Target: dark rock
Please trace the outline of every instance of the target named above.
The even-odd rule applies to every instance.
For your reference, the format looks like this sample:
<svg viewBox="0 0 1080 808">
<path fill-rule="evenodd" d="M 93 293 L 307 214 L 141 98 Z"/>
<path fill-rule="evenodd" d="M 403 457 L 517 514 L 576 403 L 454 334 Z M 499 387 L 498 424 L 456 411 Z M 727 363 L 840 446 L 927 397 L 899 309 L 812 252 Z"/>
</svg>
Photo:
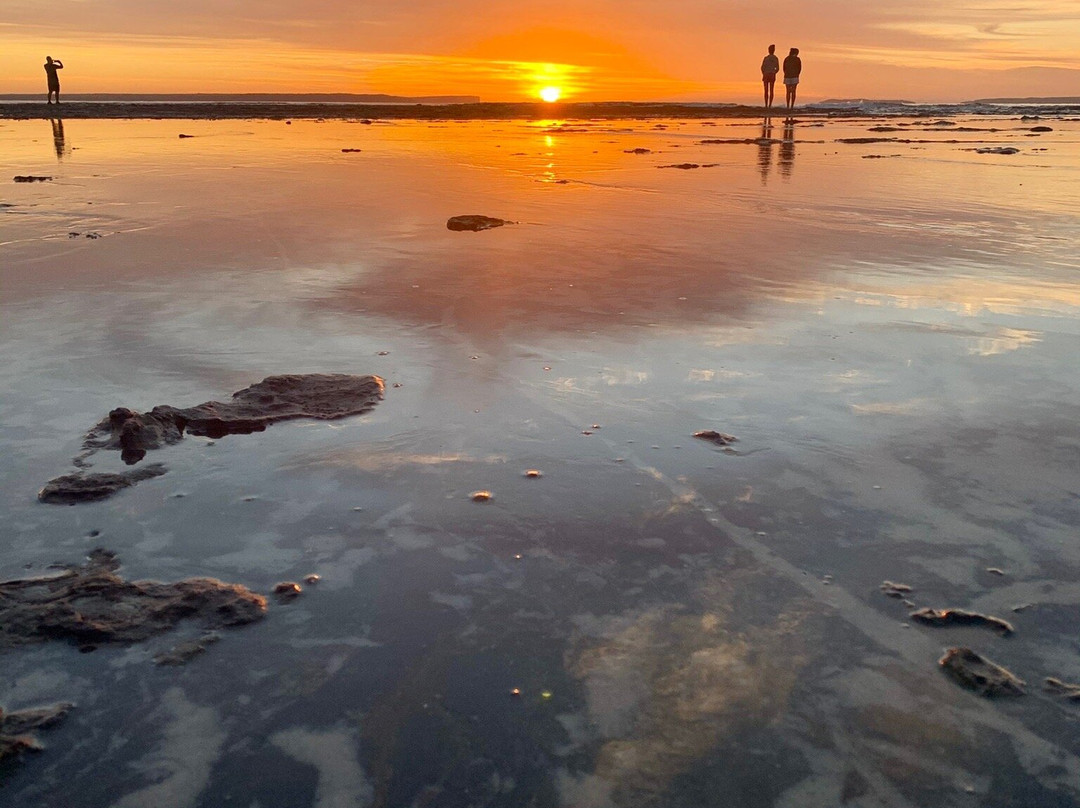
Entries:
<svg viewBox="0 0 1080 808">
<path fill-rule="evenodd" d="M 699 164 L 691 163 L 683 163 L 679 164 L 673 164 L 669 165 L 659 166 L 659 168 L 672 168 L 676 169 L 685 170 L 697 169 L 703 167 Z"/>
<path fill-rule="evenodd" d="M 736 437 L 723 433 L 712 430 L 701 430 L 693 434 L 693 437 L 713 443 L 719 446 L 728 446 L 737 441 Z"/>
<path fill-rule="evenodd" d="M 1044 689 L 1054 694 L 1062 696 L 1071 701 L 1076 701 L 1080 702 L 1080 684 L 1067 683 L 1053 677 L 1047 677 L 1044 681 Z"/>
<path fill-rule="evenodd" d="M 624 150 L 624 153 L 631 154 L 639 154 L 637 155 L 652 154 L 651 149 L 639 147 L 637 148 Z"/>
<path fill-rule="evenodd" d="M 273 594 L 283 601 L 288 601 L 296 598 L 302 593 L 302 589 L 300 585 L 294 582 L 288 581 L 284 581 L 275 584 L 272 590 Z"/>
<path fill-rule="evenodd" d="M 146 414 L 123 408 L 114 409 L 86 435 L 83 446 L 90 453 L 102 449 L 119 450 L 123 459 L 130 464 L 140 461 L 148 451 L 179 442 L 185 433 L 217 438 L 230 434 L 248 434 L 264 430 L 268 425 L 289 419 L 306 418 L 329 420 L 368 412 L 382 399 L 384 382 L 378 376 L 356 376 L 341 374 L 275 375 L 233 394 L 230 402 L 209 402 L 183 409 L 167 405 L 159 405 Z"/>
<path fill-rule="evenodd" d="M 13 177 L 14 182 L 19 183 L 27 183 L 51 181 L 54 177 L 50 176 L 18 175 Z"/>
<path fill-rule="evenodd" d="M 513 224 L 510 221 L 488 216 L 475 214 L 468 215 L 459 215 L 451 217 L 447 222 L 447 229 L 454 231 L 472 231 L 477 232 L 502 226 L 508 224 Z"/>
<path fill-rule="evenodd" d="M 1019 696 L 1025 693 L 1023 687 L 1025 683 L 1009 671 L 999 666 L 968 648 L 958 647 L 948 649 L 943 657 L 939 660 L 939 664 L 946 673 L 961 685 L 987 697 L 1002 696 Z"/>
<path fill-rule="evenodd" d="M 53 504 L 73 504 L 103 500 L 123 489 L 134 485 L 138 482 L 165 474 L 166 470 L 162 464 L 152 464 L 145 467 L 121 473 L 76 473 L 60 476 L 49 481 L 38 493 L 38 498 L 41 502 Z"/>
<path fill-rule="evenodd" d="M 979 154 L 989 154 L 1010 155 L 1019 153 L 1020 149 L 1015 147 L 1007 146 L 996 146 L 992 147 L 984 147 L 972 149 Z"/>
<path fill-rule="evenodd" d="M 343 153 L 360 153 L 362 150 L 359 148 L 342 148 L 341 151 Z"/>
<path fill-rule="evenodd" d="M 39 742 L 29 733 L 36 729 L 46 728 L 60 721 L 75 706 L 71 703 L 63 702 L 44 707 L 28 709 L 9 713 L 0 708 L 0 761 L 27 750 L 38 751 L 42 748 Z"/>
<path fill-rule="evenodd" d="M 911 619 L 928 625 L 939 626 L 981 626 L 991 628 L 1004 635 L 1012 634 L 1014 630 L 1011 624 L 1000 618 L 960 609 L 941 609 L 923 608 L 909 615 Z"/>
<path fill-rule="evenodd" d="M 312 585 L 319 583 L 321 579 L 320 575 L 313 573 L 305 576 L 304 579 L 305 583 Z"/>
<path fill-rule="evenodd" d="M 184 139 L 196 137 L 194 135 L 181 133 L 177 136 L 181 139 Z"/>
<path fill-rule="evenodd" d="M 1040 126 L 1031 127 L 1029 131 L 1034 132 L 1052 132 L 1053 128 L 1049 126 L 1039 125 Z"/>
<path fill-rule="evenodd" d="M 880 589 L 886 596 L 900 599 L 912 591 L 912 586 L 886 580 L 880 585 Z"/>
<path fill-rule="evenodd" d="M 149 581 L 125 581 L 116 574 L 119 563 L 113 553 L 99 550 L 93 552 L 85 565 L 63 567 L 52 576 L 0 582 L 0 650 L 18 645 L 54 640 L 68 641 L 88 650 L 102 644 L 133 643 L 166 632 L 183 620 L 192 619 L 209 629 L 242 625 L 261 619 L 266 611 L 266 600 L 241 585 L 224 583 L 213 578 L 192 578 L 173 583 Z"/>
</svg>

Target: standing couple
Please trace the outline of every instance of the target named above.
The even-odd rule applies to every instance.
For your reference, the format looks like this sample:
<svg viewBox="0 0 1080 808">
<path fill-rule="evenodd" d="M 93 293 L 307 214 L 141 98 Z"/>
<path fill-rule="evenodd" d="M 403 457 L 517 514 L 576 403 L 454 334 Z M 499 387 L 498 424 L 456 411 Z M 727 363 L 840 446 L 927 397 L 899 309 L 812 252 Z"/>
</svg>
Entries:
<svg viewBox="0 0 1080 808">
<path fill-rule="evenodd" d="M 795 104 L 797 86 L 799 82 L 802 66 L 798 48 L 793 47 L 783 62 L 784 82 L 786 90 L 786 107 L 791 110 Z M 775 53 L 775 45 L 769 45 L 768 54 L 764 57 L 761 67 L 765 107 L 771 107 L 773 103 L 773 93 L 776 77 L 780 70 L 779 60 Z"/>
</svg>

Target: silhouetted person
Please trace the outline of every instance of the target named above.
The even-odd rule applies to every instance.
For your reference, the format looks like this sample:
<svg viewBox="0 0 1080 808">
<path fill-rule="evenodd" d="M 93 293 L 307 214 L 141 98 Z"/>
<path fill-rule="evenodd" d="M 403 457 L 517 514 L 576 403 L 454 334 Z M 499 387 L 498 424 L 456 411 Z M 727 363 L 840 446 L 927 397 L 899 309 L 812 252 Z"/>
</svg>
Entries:
<svg viewBox="0 0 1080 808">
<path fill-rule="evenodd" d="M 772 146 L 773 148 L 772 135 L 773 131 L 771 117 L 766 117 L 763 121 L 761 135 L 758 145 L 759 145 L 758 164 L 760 171 L 762 184 L 765 185 L 771 170 L 772 160 Z"/>
<path fill-rule="evenodd" d="M 48 87 L 48 99 L 47 103 L 51 105 L 53 96 L 55 94 L 57 105 L 59 102 L 60 86 L 57 71 L 64 67 L 60 60 L 53 60 L 52 56 L 47 56 L 44 68 L 47 75 Z"/>
<path fill-rule="evenodd" d="M 776 76 L 780 70 L 779 58 L 775 54 L 775 45 L 768 45 L 768 53 L 764 58 L 761 65 L 761 69 L 764 93 L 764 106 L 771 107 L 773 103 L 774 89 Z"/>
<path fill-rule="evenodd" d="M 61 160 L 66 150 L 66 144 L 63 121 L 59 119 L 49 119 L 51 123 L 55 149 L 58 160 Z"/>
<path fill-rule="evenodd" d="M 783 63 L 784 78 L 784 82 L 786 90 L 786 105 L 788 109 L 792 109 L 795 104 L 797 86 L 799 82 L 802 66 L 798 48 L 793 47 Z"/>
</svg>

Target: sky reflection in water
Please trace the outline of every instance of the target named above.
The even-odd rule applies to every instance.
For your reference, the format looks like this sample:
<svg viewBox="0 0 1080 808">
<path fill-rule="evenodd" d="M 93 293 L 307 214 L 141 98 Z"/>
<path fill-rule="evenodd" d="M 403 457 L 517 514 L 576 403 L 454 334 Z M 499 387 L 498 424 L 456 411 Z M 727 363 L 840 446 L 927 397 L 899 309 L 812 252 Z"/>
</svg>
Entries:
<svg viewBox="0 0 1080 808">
<path fill-rule="evenodd" d="M 387 123 L 219 121 L 2 123 L 0 137 L 7 173 L 53 175 L 52 182 L 8 186 L 0 213 L 5 408 L 0 466 L 9 529 L 0 564 L 7 579 L 103 545 L 119 553 L 129 577 L 217 576 L 258 590 L 317 571 L 323 582 L 179 670 L 151 666 L 161 642 L 85 655 L 49 645 L 7 653 L 0 702 L 12 708 L 64 698 L 80 705 L 39 755 L 5 773 L 0 799 L 81 806 L 154 804 L 593 805 L 1080 805 L 1075 708 L 1038 693 L 1044 675 L 1080 682 L 1071 628 L 1080 616 L 1074 541 L 1078 497 L 1076 221 L 1080 151 L 1072 121 L 1037 139 L 1020 120 L 998 121 L 999 134 L 919 134 L 968 142 L 845 144 L 871 121 L 755 121 Z M 102 504 L 53 509 L 33 501 L 38 486 L 66 469 L 84 431 L 113 406 L 187 405 L 223 396 L 275 372 L 375 372 L 387 378 L 387 399 L 370 415 L 337 423 L 280 424 L 261 434 L 185 442 L 160 453 L 170 472 Z M 1010 704 L 965 694 L 934 669 L 943 647 L 966 643 L 1028 680 L 1031 694 Z M 876 590 L 884 578 L 913 584 L 918 606 L 963 606 L 1005 616 L 1018 626 L 1009 641 L 972 629 L 908 628 L 905 608 Z M 447 217 L 477 212 L 517 222 L 482 234 L 448 232 Z M 729 453 L 691 438 L 698 428 L 738 435 Z M 977 155 L 985 141 L 1022 146 L 1021 155 Z M 784 142 L 705 144 L 701 141 L 764 137 Z M 478 488 L 495 494 L 485 505 L 468 500 Z"/>
</svg>

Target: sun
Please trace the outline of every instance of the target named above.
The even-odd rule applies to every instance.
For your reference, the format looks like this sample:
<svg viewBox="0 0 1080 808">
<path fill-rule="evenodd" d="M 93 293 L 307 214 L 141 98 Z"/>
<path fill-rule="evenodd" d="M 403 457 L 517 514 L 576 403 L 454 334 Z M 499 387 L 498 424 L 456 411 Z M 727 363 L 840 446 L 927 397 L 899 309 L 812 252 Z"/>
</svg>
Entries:
<svg viewBox="0 0 1080 808">
<path fill-rule="evenodd" d="M 552 86 L 546 86 L 539 90 L 539 97 L 545 102 L 552 103 L 558 101 L 562 94 L 560 88 Z"/>
</svg>

